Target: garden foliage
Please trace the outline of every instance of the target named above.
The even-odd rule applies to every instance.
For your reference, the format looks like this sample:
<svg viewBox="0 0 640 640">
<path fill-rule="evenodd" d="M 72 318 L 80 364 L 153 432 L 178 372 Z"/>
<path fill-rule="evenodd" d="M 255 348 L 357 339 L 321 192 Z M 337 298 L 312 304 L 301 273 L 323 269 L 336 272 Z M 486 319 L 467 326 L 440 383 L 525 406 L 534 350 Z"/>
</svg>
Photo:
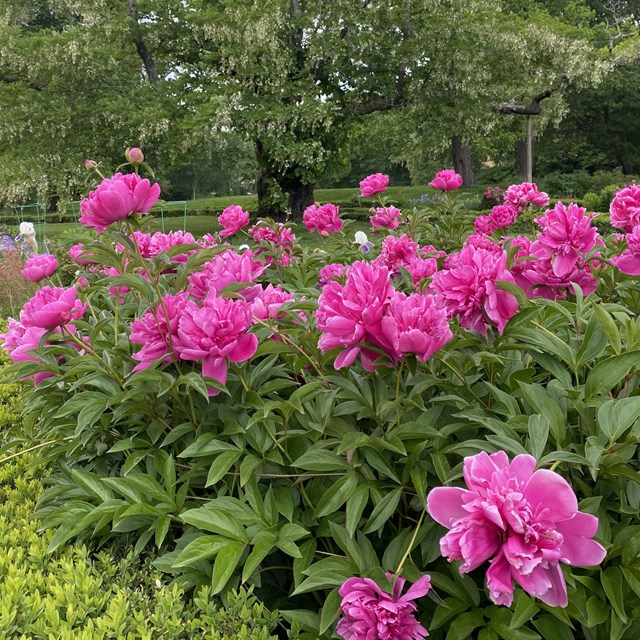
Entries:
<svg viewBox="0 0 640 640">
<path fill-rule="evenodd" d="M 51 553 L 80 535 L 102 544 L 118 539 L 156 557 L 154 564 L 184 588 L 207 586 L 214 595 L 248 585 L 306 638 L 332 637 L 345 599 L 403 602 L 403 619 L 417 639 L 425 628 L 433 638 L 494 640 L 637 638 L 640 632 L 640 475 L 638 471 L 640 330 L 636 281 L 608 262 L 616 254 L 638 255 L 634 244 L 598 236 L 591 217 L 576 205 L 559 205 L 542 215 L 546 200 L 531 184 L 507 192 L 516 212 L 492 211 L 478 235 L 447 192 L 435 209 L 405 213 L 394 231 L 379 226 L 372 242 L 354 242 L 325 210 L 315 229 L 327 237 L 323 252 L 306 253 L 286 226 L 263 220 L 247 231 L 248 249 L 233 250 L 218 237 L 148 236 L 139 229 L 145 218 L 120 216 L 119 209 L 85 203 L 85 221 L 97 212 L 101 231 L 111 211 L 119 212 L 99 238 L 87 235 L 77 259 L 82 265 L 75 289 L 42 288 L 7 334 L 14 379 L 36 378 L 26 393 L 25 426 L 13 434 L 13 444 L 38 443 L 57 468 L 37 506 L 44 526 L 55 530 L 48 546 Z M 510 606 L 485 589 L 486 562 L 465 574 L 441 556 L 440 541 L 447 532 L 426 510 L 427 494 L 440 486 L 462 487 L 463 460 L 484 452 L 531 461 L 578 497 L 575 507 L 599 521 L 596 539 L 607 551 L 601 565 L 583 568 L 540 552 L 531 562 L 552 567 L 567 585 L 568 606 L 554 606 L 523 579 Z M 539 210 L 535 237 L 501 240 L 500 236 L 523 209 Z M 360 638 L 345 621 L 352 614 L 343 607 L 339 634 Z M 402 601 L 400 576 L 414 585 Z M 449 246 L 459 234 L 465 246 Z M 314 230 L 312 210 L 304 222 Z"/>
</svg>

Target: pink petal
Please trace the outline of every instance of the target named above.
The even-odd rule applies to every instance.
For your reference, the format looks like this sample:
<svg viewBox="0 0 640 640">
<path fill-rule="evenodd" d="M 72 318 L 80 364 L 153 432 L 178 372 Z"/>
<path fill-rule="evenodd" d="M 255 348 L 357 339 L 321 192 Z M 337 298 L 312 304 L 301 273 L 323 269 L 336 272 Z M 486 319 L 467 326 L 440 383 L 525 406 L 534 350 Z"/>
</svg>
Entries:
<svg viewBox="0 0 640 640">
<path fill-rule="evenodd" d="M 469 515 L 463 508 L 464 500 L 465 496 L 471 495 L 470 491 L 455 487 L 438 487 L 431 490 L 427 497 L 427 510 L 430 516 L 438 523 L 450 529 L 454 522 Z"/>
<path fill-rule="evenodd" d="M 570 485 L 559 475 L 549 470 L 541 469 L 534 473 L 523 492 L 524 497 L 528 500 L 537 516 L 547 518 L 555 522 L 567 520 L 575 515 L 578 509 L 577 499 Z"/>
<path fill-rule="evenodd" d="M 254 334 L 248 333 L 242 336 L 237 342 L 233 350 L 226 355 L 228 359 L 233 362 L 242 362 L 248 359 L 254 355 L 258 347 L 259 342 L 257 338 Z"/>
</svg>

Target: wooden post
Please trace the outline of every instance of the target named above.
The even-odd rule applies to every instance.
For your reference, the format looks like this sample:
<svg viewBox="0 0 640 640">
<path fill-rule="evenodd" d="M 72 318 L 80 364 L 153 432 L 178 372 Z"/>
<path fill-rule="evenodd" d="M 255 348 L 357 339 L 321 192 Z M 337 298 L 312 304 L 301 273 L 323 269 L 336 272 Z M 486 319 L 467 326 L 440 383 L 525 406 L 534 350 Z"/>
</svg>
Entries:
<svg viewBox="0 0 640 640">
<path fill-rule="evenodd" d="M 533 182 L 533 147 L 532 124 L 532 116 L 530 113 L 527 117 L 526 133 L 527 139 L 527 182 Z"/>
</svg>

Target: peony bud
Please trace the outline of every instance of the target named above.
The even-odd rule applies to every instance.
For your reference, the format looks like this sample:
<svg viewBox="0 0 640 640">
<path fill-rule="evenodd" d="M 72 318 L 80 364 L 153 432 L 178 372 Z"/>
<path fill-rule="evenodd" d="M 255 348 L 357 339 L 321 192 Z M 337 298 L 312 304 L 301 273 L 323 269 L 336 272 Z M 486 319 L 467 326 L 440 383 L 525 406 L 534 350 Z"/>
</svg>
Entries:
<svg viewBox="0 0 640 640">
<path fill-rule="evenodd" d="M 97 163 L 94 161 L 90 159 L 85 159 L 84 164 L 85 168 L 89 171 L 95 170 L 97 167 Z"/>
<path fill-rule="evenodd" d="M 144 162 L 144 155 L 140 148 L 136 147 L 131 148 L 127 148 L 125 152 L 125 156 L 126 160 L 132 164 L 136 165 L 140 164 Z"/>
</svg>

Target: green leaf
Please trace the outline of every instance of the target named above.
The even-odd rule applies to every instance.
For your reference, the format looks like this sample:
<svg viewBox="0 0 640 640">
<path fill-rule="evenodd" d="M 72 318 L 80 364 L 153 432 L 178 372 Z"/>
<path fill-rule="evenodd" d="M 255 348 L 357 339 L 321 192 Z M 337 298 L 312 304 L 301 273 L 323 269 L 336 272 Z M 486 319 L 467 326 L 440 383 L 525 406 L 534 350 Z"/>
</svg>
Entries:
<svg viewBox="0 0 640 640">
<path fill-rule="evenodd" d="M 562 446 L 566 436 L 566 420 L 555 398 L 545 389 L 538 385 L 519 382 L 519 385 L 526 399 L 532 407 L 535 413 L 540 414 L 547 418 L 552 436 L 557 445 Z"/>
<path fill-rule="evenodd" d="M 261 531 L 256 534 L 252 540 L 253 549 L 247 558 L 244 565 L 242 575 L 242 582 L 246 582 L 254 571 L 260 564 L 265 557 L 274 549 L 276 542 L 276 536 L 273 532 L 267 531 Z"/>
<path fill-rule="evenodd" d="M 189 510 L 179 516 L 186 523 L 201 529 L 222 535 L 235 540 L 247 543 L 250 541 L 244 528 L 236 518 L 218 508 L 203 507 Z"/>
<path fill-rule="evenodd" d="M 542 457 L 547 443 L 549 432 L 549 421 L 545 416 L 537 414 L 529 416 L 528 426 L 529 440 L 529 449 L 532 455 L 538 460 Z"/>
<path fill-rule="evenodd" d="M 363 531 L 364 535 L 378 529 L 395 513 L 401 497 L 403 489 L 398 488 L 385 494 L 375 507 Z"/>
<path fill-rule="evenodd" d="M 476 609 L 476 610 L 459 615 L 450 625 L 446 636 L 446 640 L 466 640 L 472 636 L 472 632 L 477 628 L 485 625 L 483 610 Z"/>
<path fill-rule="evenodd" d="M 320 626 L 319 630 L 320 634 L 324 634 L 339 616 L 340 612 L 341 597 L 339 594 L 339 589 L 335 588 L 327 596 L 321 611 L 320 620 Z"/>
<path fill-rule="evenodd" d="M 292 466 L 311 471 L 327 472 L 338 471 L 351 468 L 347 461 L 333 452 L 325 449 L 317 449 L 315 450 L 309 450 L 292 463 Z"/>
<path fill-rule="evenodd" d="M 352 538 L 354 537 L 356 531 L 364 510 L 369 500 L 369 487 L 363 484 L 358 486 L 356 490 L 351 497 L 347 500 L 346 507 L 346 528 Z"/>
<path fill-rule="evenodd" d="M 235 570 L 243 554 L 245 547 L 245 543 L 232 541 L 226 544 L 218 553 L 215 560 L 212 575 L 212 594 L 214 595 L 219 593 L 223 590 L 232 574 Z"/>
<path fill-rule="evenodd" d="M 613 318 L 605 308 L 600 304 L 594 303 L 591 308 L 598 319 L 600 326 L 606 335 L 609 343 L 616 353 L 616 354 L 620 354 L 621 350 L 621 340 L 617 325 Z"/>
<path fill-rule="evenodd" d="M 226 451 L 218 455 L 210 467 L 205 485 L 207 487 L 208 487 L 220 481 L 240 457 L 244 453 L 240 450 L 235 450 L 233 451 Z"/>
<path fill-rule="evenodd" d="M 605 393 L 609 391 L 623 380 L 634 366 L 640 362 L 640 351 L 633 351 L 624 354 L 616 355 L 600 361 L 594 366 L 587 377 L 585 385 L 585 398 L 590 398 L 598 392 Z"/>
<path fill-rule="evenodd" d="M 324 494 L 318 503 L 315 515 L 319 518 L 334 513 L 353 495 L 357 488 L 358 484 L 358 477 L 355 472 L 350 472 L 333 484 Z"/>
<path fill-rule="evenodd" d="M 335 541 L 342 550 L 347 556 L 358 568 L 361 574 L 364 574 L 368 568 L 365 563 L 363 554 L 359 546 L 349 534 L 345 528 L 331 521 L 329 524 L 331 532 Z"/>
<path fill-rule="evenodd" d="M 623 622 L 627 621 L 626 613 L 624 608 L 623 579 L 621 572 L 617 567 L 609 567 L 601 572 L 601 578 L 602 586 L 608 599 L 613 607 L 618 616 Z"/>
<path fill-rule="evenodd" d="M 544 640 L 574 640 L 574 634 L 572 629 L 564 625 L 554 617 L 550 615 L 546 615 L 536 618 L 533 623 L 537 630 L 541 633 Z"/>
<path fill-rule="evenodd" d="M 514 629 L 521 626 L 533 618 L 540 609 L 531 598 L 522 591 L 517 593 L 513 616 L 509 626 Z"/>
</svg>

